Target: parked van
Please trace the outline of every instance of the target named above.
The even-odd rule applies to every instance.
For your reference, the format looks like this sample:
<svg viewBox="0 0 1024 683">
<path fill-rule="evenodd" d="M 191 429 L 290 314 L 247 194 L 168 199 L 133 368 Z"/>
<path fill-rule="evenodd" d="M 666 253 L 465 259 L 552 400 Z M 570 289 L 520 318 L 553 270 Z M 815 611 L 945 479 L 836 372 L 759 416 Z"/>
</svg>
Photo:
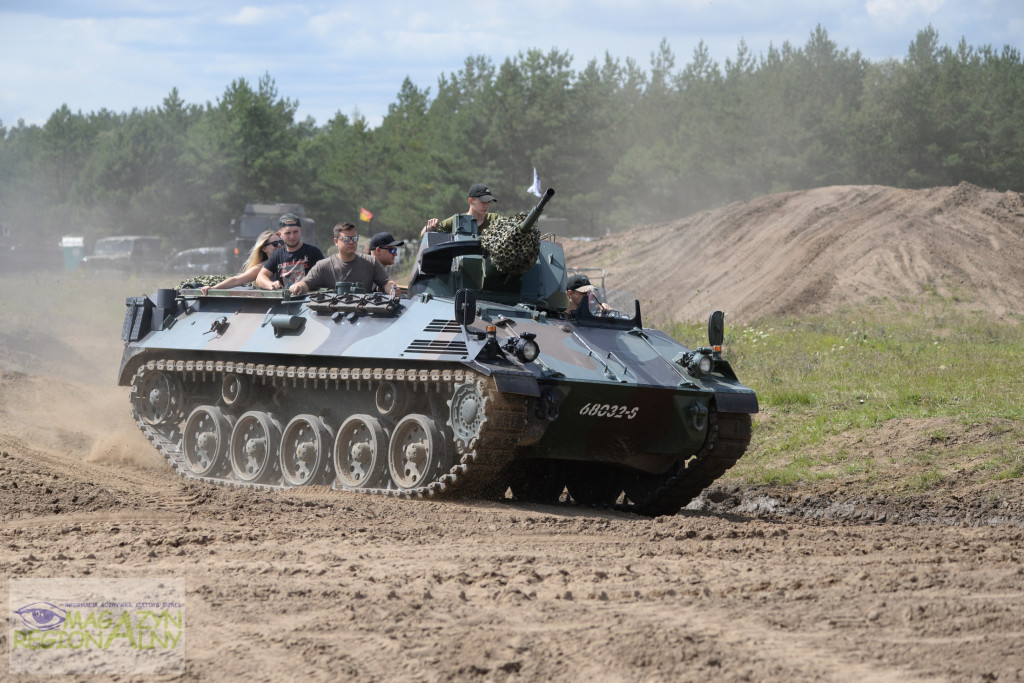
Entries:
<svg viewBox="0 0 1024 683">
<path fill-rule="evenodd" d="M 91 271 L 108 269 L 113 270 L 137 272 L 148 271 L 164 271 L 166 257 L 159 238 L 146 236 L 112 236 L 97 240 L 93 249 L 93 253 L 82 258 L 79 267 L 84 270 Z"/>
<path fill-rule="evenodd" d="M 237 271 L 230 265 L 227 247 L 221 246 L 209 246 L 188 249 L 178 252 L 167 262 L 167 270 L 172 273 L 191 274 L 229 275 Z"/>
</svg>

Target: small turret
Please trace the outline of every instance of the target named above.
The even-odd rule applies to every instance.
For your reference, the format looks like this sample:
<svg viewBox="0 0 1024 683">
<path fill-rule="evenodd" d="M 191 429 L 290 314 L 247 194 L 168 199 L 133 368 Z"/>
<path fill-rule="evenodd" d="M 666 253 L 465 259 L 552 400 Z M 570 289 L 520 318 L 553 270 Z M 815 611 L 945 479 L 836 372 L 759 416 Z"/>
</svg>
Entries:
<svg viewBox="0 0 1024 683">
<path fill-rule="evenodd" d="M 471 215 L 459 214 L 454 217 L 452 234 L 428 233 L 418 256 L 417 263 L 409 289 L 411 295 L 428 292 L 436 296 L 452 297 L 459 289 L 474 289 L 479 299 L 514 304 L 526 304 L 548 309 L 566 308 L 564 252 L 559 244 L 541 239 L 536 224 L 547 203 L 556 192 L 550 187 L 528 214 L 494 218 L 482 233 Z"/>
</svg>

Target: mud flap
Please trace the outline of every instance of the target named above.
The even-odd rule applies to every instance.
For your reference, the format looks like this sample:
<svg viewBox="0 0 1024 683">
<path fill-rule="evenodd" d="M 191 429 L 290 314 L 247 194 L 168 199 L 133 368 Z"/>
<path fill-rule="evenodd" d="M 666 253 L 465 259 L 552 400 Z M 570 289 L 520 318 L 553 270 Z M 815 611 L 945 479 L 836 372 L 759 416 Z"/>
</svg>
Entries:
<svg viewBox="0 0 1024 683">
<path fill-rule="evenodd" d="M 535 397 L 540 397 L 540 392 L 539 387 L 535 377 L 528 375 L 513 375 L 501 373 L 494 373 L 493 377 L 499 392 L 517 394 Z"/>
<path fill-rule="evenodd" d="M 720 412 L 729 413 L 742 413 L 751 414 L 759 412 L 759 407 L 756 395 L 752 392 L 748 393 L 734 393 L 726 392 L 716 389 L 715 396 L 715 401 Z"/>
</svg>

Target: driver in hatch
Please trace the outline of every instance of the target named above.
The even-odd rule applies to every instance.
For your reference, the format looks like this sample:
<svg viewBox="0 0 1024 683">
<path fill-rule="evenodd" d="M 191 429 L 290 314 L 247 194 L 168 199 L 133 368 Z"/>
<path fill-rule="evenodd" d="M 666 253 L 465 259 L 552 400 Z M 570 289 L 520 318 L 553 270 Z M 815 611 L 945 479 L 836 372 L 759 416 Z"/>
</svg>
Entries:
<svg viewBox="0 0 1024 683">
<path fill-rule="evenodd" d="M 576 274 L 569 277 L 566 293 L 570 303 L 568 312 L 571 316 L 579 307 L 581 302 L 586 299 L 591 313 L 596 316 L 606 315 L 612 311 L 611 307 L 606 303 L 600 301 L 597 295 L 597 288 L 591 284 L 589 278 L 583 274 Z"/>
</svg>

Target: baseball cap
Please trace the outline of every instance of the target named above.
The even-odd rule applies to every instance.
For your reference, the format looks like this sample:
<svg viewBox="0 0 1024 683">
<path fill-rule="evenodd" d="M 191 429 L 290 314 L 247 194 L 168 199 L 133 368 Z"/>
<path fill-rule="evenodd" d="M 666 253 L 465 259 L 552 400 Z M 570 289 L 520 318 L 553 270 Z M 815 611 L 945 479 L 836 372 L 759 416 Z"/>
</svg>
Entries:
<svg viewBox="0 0 1024 683">
<path fill-rule="evenodd" d="M 374 235 L 371 239 L 369 245 L 369 249 L 371 252 L 378 247 L 396 247 L 404 245 L 406 241 L 396 241 L 390 233 L 382 232 Z"/>
<path fill-rule="evenodd" d="M 285 213 L 278 219 L 278 223 L 279 227 L 283 227 L 287 225 L 300 226 L 301 228 L 301 222 L 298 216 L 292 213 Z"/>
<path fill-rule="evenodd" d="M 468 197 L 472 198 L 476 198 L 486 202 L 497 202 L 496 198 L 492 195 L 490 190 L 486 185 L 477 183 L 473 185 L 469 188 Z"/>
<path fill-rule="evenodd" d="M 597 290 L 590 282 L 589 278 L 583 274 L 576 274 L 569 277 L 567 287 L 568 290 L 575 290 L 584 293 Z"/>
</svg>

